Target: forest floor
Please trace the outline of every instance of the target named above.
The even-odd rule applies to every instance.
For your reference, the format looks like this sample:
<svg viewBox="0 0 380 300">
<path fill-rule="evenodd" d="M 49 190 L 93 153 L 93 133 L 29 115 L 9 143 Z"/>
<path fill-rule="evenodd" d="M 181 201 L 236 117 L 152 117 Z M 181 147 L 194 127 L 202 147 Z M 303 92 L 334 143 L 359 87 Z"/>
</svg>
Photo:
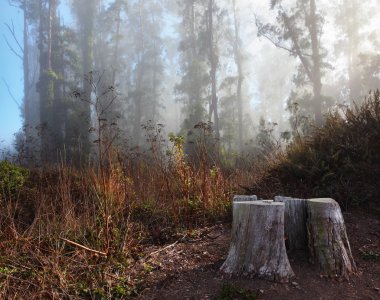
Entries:
<svg viewBox="0 0 380 300">
<path fill-rule="evenodd" d="M 358 274 L 351 276 L 350 280 L 325 278 L 319 274 L 315 267 L 309 264 L 305 253 L 294 253 L 289 255 L 290 262 L 296 275 L 289 283 L 283 284 L 257 279 L 233 279 L 223 278 L 218 271 L 228 253 L 230 238 L 230 224 L 221 224 L 196 231 L 179 238 L 176 243 L 148 248 L 146 253 L 150 253 L 140 265 L 150 272 L 141 287 L 140 299 L 256 299 L 254 295 L 259 299 L 380 299 L 380 217 L 363 213 L 346 213 L 344 216 L 353 255 L 359 270 Z"/>
</svg>

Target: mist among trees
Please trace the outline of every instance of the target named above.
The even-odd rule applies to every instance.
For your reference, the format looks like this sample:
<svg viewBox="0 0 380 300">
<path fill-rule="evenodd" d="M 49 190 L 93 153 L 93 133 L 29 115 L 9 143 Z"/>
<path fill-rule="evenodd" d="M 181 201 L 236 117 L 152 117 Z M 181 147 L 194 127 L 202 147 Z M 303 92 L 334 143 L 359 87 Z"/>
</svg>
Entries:
<svg viewBox="0 0 380 300">
<path fill-rule="evenodd" d="M 190 158 L 196 151 L 196 140 L 207 130 L 210 144 L 214 145 L 216 158 L 225 157 L 234 153 L 249 153 L 259 157 L 298 137 L 309 134 L 315 126 L 323 125 L 325 113 L 359 105 L 369 92 L 380 86 L 380 35 L 376 20 L 379 16 L 377 1 L 343 0 L 332 2 L 322 0 L 266 1 L 224 0 L 69 0 L 10 0 L 9 4 L 18 7 L 23 13 L 23 40 L 17 40 L 13 27 L 8 23 L 9 48 L 22 60 L 24 88 L 22 107 L 23 127 L 17 135 L 15 143 L 20 162 L 27 165 L 59 162 L 63 160 L 77 164 L 86 162 L 113 147 L 124 149 L 144 149 L 150 147 L 149 138 L 156 129 L 165 137 L 171 132 L 184 139 L 186 153 Z"/>
</svg>

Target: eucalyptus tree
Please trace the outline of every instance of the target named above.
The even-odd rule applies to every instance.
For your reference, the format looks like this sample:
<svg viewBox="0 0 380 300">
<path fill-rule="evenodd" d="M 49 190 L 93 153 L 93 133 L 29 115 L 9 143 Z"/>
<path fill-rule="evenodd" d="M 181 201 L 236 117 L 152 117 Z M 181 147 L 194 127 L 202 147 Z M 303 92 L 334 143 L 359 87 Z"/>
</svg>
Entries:
<svg viewBox="0 0 380 300">
<path fill-rule="evenodd" d="M 94 71 L 94 61 L 93 57 L 94 49 L 95 21 L 97 14 L 100 0 L 72 0 L 72 11 L 76 21 L 76 25 L 81 63 L 82 82 L 81 87 L 83 91 L 84 100 L 77 107 L 78 112 L 81 117 L 77 132 L 78 136 L 77 138 L 81 151 L 85 157 L 90 154 L 89 128 L 91 124 L 91 110 L 90 108 L 92 89 L 90 77 L 92 77 L 90 73 Z"/>
<path fill-rule="evenodd" d="M 193 127 L 200 122 L 206 120 L 207 112 L 205 108 L 207 101 L 207 89 L 210 82 L 210 78 L 207 73 L 207 52 L 204 51 L 204 36 L 202 32 L 204 8 L 200 0 L 186 0 L 179 3 L 179 15 L 181 19 L 179 30 L 180 41 L 179 44 L 179 74 L 181 78 L 180 82 L 175 87 L 176 99 L 184 105 L 184 109 L 185 119 L 182 125 L 182 130 L 191 132 Z"/>
<path fill-rule="evenodd" d="M 163 29 L 165 25 L 164 21 L 163 0 L 146 1 L 141 0 L 129 1 L 127 17 L 127 29 L 121 32 L 126 38 L 122 40 L 120 45 L 124 50 L 122 60 L 125 65 L 123 77 L 124 79 L 124 85 L 123 89 L 126 96 L 126 101 L 124 118 L 124 122 L 131 133 L 134 145 L 141 145 L 143 141 L 143 137 L 142 126 L 148 122 L 156 123 L 159 119 L 162 106 L 161 91 L 164 79 L 164 60 Z"/>
<path fill-rule="evenodd" d="M 338 37 L 335 44 L 335 48 L 338 55 L 342 53 L 346 60 L 345 77 L 347 81 L 345 85 L 348 92 L 344 93 L 352 107 L 355 101 L 357 103 L 372 89 L 377 88 L 380 82 L 376 75 L 380 68 L 380 56 L 378 55 L 379 41 L 378 36 L 379 32 L 377 27 L 373 26 L 373 22 L 376 18 L 376 1 L 361 2 L 356 0 L 342 0 L 334 2 L 331 6 L 335 12 L 335 20 L 334 24 L 338 30 Z"/>
<path fill-rule="evenodd" d="M 316 124 L 320 126 L 323 122 L 323 103 L 326 99 L 322 94 L 322 82 L 323 72 L 327 65 L 324 60 L 325 56 L 325 51 L 321 44 L 322 27 L 324 19 L 317 7 L 316 0 L 297 0 L 293 6 L 289 8 L 283 6 L 281 0 L 272 0 L 269 8 L 277 10 L 277 24 L 263 24 L 257 18 L 258 35 L 266 37 L 270 41 L 277 47 L 285 50 L 299 59 L 300 65 L 298 69 L 298 73 L 295 77 L 295 83 L 298 88 L 303 87 L 304 91 L 300 94 L 295 92 L 298 101 L 304 99 L 303 109 L 307 110 L 310 106 L 309 112 L 313 114 Z M 306 86 L 311 85 L 311 92 Z"/>
</svg>

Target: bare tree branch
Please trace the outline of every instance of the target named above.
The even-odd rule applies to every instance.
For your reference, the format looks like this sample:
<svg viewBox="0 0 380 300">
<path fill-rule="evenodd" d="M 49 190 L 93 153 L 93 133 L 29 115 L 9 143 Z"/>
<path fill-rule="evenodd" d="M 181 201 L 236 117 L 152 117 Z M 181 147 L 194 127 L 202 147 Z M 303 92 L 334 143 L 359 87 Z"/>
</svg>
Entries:
<svg viewBox="0 0 380 300">
<path fill-rule="evenodd" d="M 12 28 L 8 23 L 4 23 L 5 25 L 8 29 L 17 45 L 18 45 L 20 51 L 23 53 L 24 51 L 23 47 L 21 45 L 18 40 L 16 36 L 16 34 L 14 26 L 13 20 L 11 20 Z"/>
<path fill-rule="evenodd" d="M 21 56 L 19 53 L 16 52 L 16 51 L 10 44 L 8 40 L 4 34 L 3 37 L 10 50 L 18 57 L 22 60 L 23 60 L 22 54 Z"/>
<path fill-rule="evenodd" d="M 16 104 L 20 110 L 22 109 L 21 105 L 19 103 L 16 98 L 11 91 L 9 85 L 3 77 L 2 80 L 7 89 L 9 94 L 12 99 Z"/>
</svg>

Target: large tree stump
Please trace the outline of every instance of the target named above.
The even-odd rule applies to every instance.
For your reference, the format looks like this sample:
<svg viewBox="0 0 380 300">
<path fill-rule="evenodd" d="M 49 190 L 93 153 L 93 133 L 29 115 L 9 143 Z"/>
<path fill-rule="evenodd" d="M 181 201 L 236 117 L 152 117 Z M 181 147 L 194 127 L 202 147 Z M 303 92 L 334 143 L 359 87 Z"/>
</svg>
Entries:
<svg viewBox="0 0 380 300">
<path fill-rule="evenodd" d="M 240 201 L 256 201 L 258 200 L 256 195 L 235 195 L 233 198 L 233 202 Z"/>
<path fill-rule="evenodd" d="M 294 274 L 289 263 L 286 251 L 284 239 L 284 210 L 285 206 L 283 203 L 263 200 L 257 201 L 233 201 L 233 208 L 232 238 L 229 251 L 228 256 L 221 268 L 221 272 L 230 276 L 241 276 L 258 277 L 276 281 L 286 282 Z"/>
<path fill-rule="evenodd" d="M 280 196 L 276 196 L 274 199 L 275 202 L 281 202 L 285 204 L 285 217 L 284 217 L 286 244 L 288 251 L 297 250 L 303 250 L 307 249 L 307 234 L 306 225 L 307 217 L 306 200 L 302 199 L 287 197 Z"/>
<path fill-rule="evenodd" d="M 331 276 L 347 276 L 357 270 L 351 251 L 342 214 L 339 205 L 335 200 L 328 198 L 323 198 L 319 199 L 311 199 L 307 201 L 308 221 L 307 220 L 308 242 L 311 262 L 317 264 L 322 275 Z"/>
</svg>

